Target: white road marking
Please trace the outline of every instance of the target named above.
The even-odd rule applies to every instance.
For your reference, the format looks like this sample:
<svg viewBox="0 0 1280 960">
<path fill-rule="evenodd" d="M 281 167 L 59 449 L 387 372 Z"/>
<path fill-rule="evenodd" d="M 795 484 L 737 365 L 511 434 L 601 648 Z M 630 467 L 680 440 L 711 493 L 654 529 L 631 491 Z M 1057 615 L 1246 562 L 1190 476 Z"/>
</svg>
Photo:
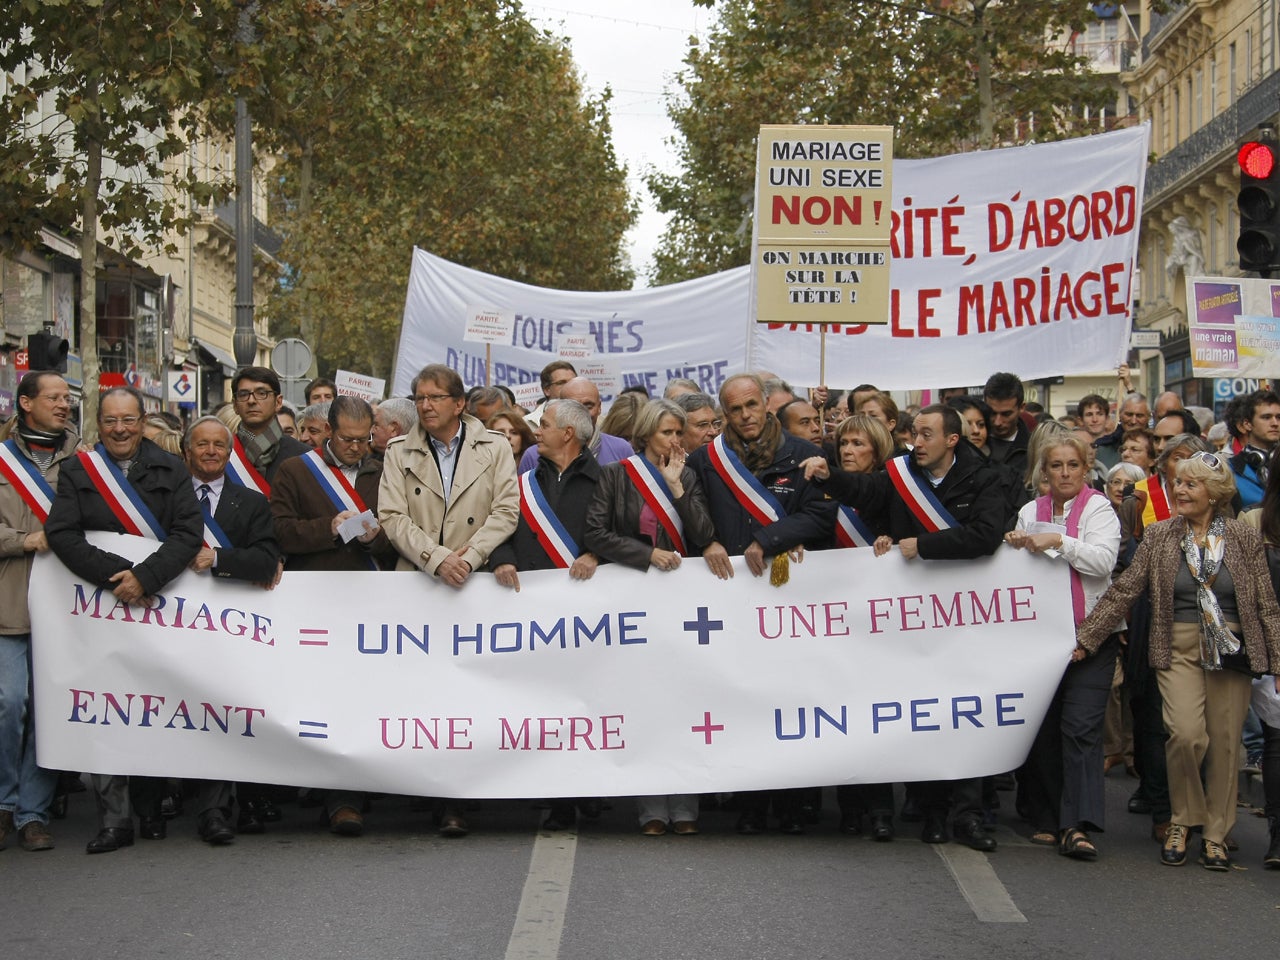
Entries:
<svg viewBox="0 0 1280 960">
<path fill-rule="evenodd" d="M 978 920 L 995 923 L 1027 923 L 1026 918 L 1016 906 L 992 867 L 986 855 L 962 846 L 951 844 L 939 844 L 933 848 L 946 865 Z"/>
<path fill-rule="evenodd" d="M 554 833 L 540 832 L 534 842 L 530 864 L 504 960 L 555 960 L 558 955 L 573 873 L 577 836 L 575 830 Z"/>
</svg>

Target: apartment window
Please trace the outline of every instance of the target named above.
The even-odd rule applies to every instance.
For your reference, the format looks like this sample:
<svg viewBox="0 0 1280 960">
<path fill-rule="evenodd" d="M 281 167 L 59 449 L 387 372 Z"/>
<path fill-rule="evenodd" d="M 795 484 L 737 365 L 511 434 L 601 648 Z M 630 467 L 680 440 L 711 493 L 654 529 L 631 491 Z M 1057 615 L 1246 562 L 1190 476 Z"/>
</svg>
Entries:
<svg viewBox="0 0 1280 960">
<path fill-rule="evenodd" d="M 1217 69 L 1216 58 L 1211 58 L 1209 62 L 1208 71 L 1208 79 L 1209 83 L 1208 96 L 1208 116 L 1211 119 L 1217 115 L 1217 78 L 1216 71 Z"/>
<path fill-rule="evenodd" d="M 1181 130 L 1181 97 L 1179 89 L 1173 90 L 1173 104 L 1172 108 L 1173 116 L 1172 132 L 1173 138 L 1171 146 L 1175 146 L 1182 141 Z"/>
<path fill-rule="evenodd" d="M 1236 100 L 1238 89 L 1238 73 L 1236 44 L 1233 41 L 1228 48 L 1228 76 L 1229 104 L 1234 104 Z"/>
<path fill-rule="evenodd" d="M 1252 84 L 1253 76 L 1253 38 L 1251 30 L 1246 28 L 1244 32 L 1244 42 L 1243 85 L 1245 89 Z"/>
<path fill-rule="evenodd" d="M 1190 130 L 1197 130 L 1203 125 L 1204 119 L 1203 86 L 1203 68 L 1197 68 L 1191 81 L 1192 96 L 1191 100 L 1193 115 Z"/>
</svg>

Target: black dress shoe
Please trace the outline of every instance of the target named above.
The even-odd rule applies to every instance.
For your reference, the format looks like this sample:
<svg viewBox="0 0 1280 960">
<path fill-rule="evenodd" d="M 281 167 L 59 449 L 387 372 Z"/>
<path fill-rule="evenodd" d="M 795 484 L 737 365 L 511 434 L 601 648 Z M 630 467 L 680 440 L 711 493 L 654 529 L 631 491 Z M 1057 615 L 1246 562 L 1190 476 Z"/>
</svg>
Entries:
<svg viewBox="0 0 1280 960">
<path fill-rule="evenodd" d="M 160 840 L 166 839 L 167 834 L 167 822 L 161 817 L 154 818 L 140 818 L 139 824 L 138 835 L 141 839 Z"/>
<path fill-rule="evenodd" d="M 943 844 L 949 841 L 945 818 L 933 815 L 926 815 L 924 826 L 921 836 L 923 842 L 931 844 Z"/>
<path fill-rule="evenodd" d="M 887 842 L 894 839 L 895 833 L 892 817 L 886 814 L 872 815 L 871 821 L 870 834 L 876 842 Z"/>
<path fill-rule="evenodd" d="M 261 834 L 265 832 L 265 824 L 266 818 L 256 802 L 251 800 L 241 803 L 236 826 L 237 832 L 244 834 Z"/>
<path fill-rule="evenodd" d="M 959 822 L 955 825 L 955 838 L 957 842 L 963 843 L 972 849 L 982 852 L 994 852 L 997 845 L 995 839 L 988 835 L 981 822 L 973 817 Z"/>
<path fill-rule="evenodd" d="M 132 846 L 134 842 L 134 831 L 130 826 L 121 828 L 103 828 L 94 839 L 87 843 L 86 852 L 90 854 L 113 852 L 122 847 Z"/>
<path fill-rule="evenodd" d="M 202 840 L 212 845 L 224 845 L 232 843 L 235 838 L 235 833 L 225 818 L 218 814 L 210 814 L 199 827 L 199 834 Z"/>
<path fill-rule="evenodd" d="M 1153 809 L 1151 802 L 1146 798 L 1135 792 L 1128 800 L 1127 808 L 1129 813 L 1133 814 L 1146 815 L 1151 813 Z"/>
<path fill-rule="evenodd" d="M 850 836 L 860 836 L 862 833 L 862 817 L 858 814 L 842 814 L 838 828 L 840 833 Z"/>
<path fill-rule="evenodd" d="M 763 833 L 765 828 L 764 824 L 760 818 L 751 814 L 743 814 L 738 820 L 735 829 L 738 834 L 751 836 Z"/>
</svg>

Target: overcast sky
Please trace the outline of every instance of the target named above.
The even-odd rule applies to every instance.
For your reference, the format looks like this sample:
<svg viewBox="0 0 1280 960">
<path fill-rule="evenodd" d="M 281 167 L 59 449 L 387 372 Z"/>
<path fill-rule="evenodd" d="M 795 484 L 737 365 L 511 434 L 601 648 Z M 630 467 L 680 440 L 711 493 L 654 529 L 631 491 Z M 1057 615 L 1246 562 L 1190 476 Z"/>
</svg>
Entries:
<svg viewBox="0 0 1280 960">
<path fill-rule="evenodd" d="M 655 210 L 642 178 L 652 168 L 675 173 L 678 168 L 674 151 L 668 142 L 675 132 L 665 111 L 665 93 L 672 88 L 693 34 L 704 38 L 715 19 L 714 9 L 695 7 L 690 0 L 650 0 L 644 3 L 619 0 L 564 0 L 557 4 L 525 3 L 525 15 L 538 26 L 568 39 L 589 94 L 596 95 L 607 86 L 614 92 L 610 107 L 615 152 L 628 171 L 630 191 L 642 204 L 637 224 L 628 235 L 631 258 L 637 275 L 637 286 L 647 285 L 646 277 L 666 219 Z"/>
</svg>

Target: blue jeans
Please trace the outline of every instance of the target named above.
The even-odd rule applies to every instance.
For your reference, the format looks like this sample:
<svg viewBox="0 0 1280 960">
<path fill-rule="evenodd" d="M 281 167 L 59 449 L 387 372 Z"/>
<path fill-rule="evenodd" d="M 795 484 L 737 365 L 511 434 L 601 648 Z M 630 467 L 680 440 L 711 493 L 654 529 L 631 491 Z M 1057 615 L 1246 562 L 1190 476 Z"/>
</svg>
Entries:
<svg viewBox="0 0 1280 960">
<path fill-rule="evenodd" d="M 30 709 L 32 697 L 31 646 L 29 634 L 0 636 L 0 810 L 12 811 L 17 829 L 33 821 L 47 824 L 57 782 L 57 773 L 37 766 L 33 715 Z"/>
</svg>

